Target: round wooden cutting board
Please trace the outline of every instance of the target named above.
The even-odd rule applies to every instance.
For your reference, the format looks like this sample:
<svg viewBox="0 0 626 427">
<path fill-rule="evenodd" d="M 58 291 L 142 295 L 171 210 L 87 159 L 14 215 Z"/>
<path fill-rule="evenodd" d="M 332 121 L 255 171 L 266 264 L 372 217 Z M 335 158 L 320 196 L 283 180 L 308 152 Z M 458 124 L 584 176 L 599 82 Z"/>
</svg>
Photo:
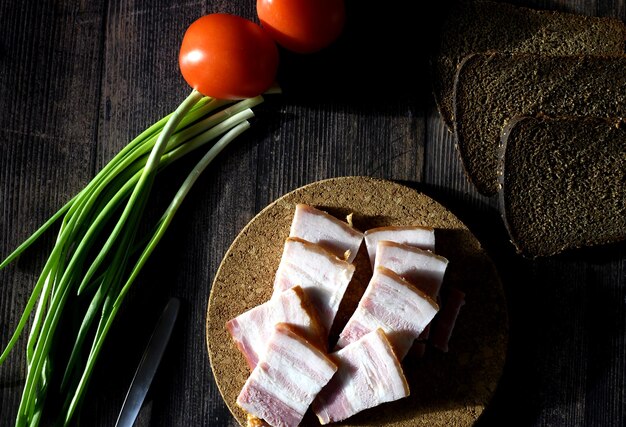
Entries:
<svg viewBox="0 0 626 427">
<path fill-rule="evenodd" d="M 422 359 L 409 352 L 403 363 L 411 392 L 410 397 L 362 412 L 341 424 L 351 426 L 470 426 L 476 421 L 493 395 L 504 366 L 508 336 L 508 319 L 502 286 L 493 264 L 471 232 L 451 213 L 441 205 L 423 194 L 393 182 L 363 177 L 345 177 L 316 182 L 298 189 L 280 198 L 261 211 L 239 234 L 227 252 L 216 274 L 209 299 L 206 328 L 206 336 L 211 366 L 219 389 L 232 414 L 244 426 L 247 416 L 236 404 L 236 399 L 249 374 L 246 362 L 233 343 L 225 327 L 226 322 L 247 310 L 268 300 L 272 292 L 273 277 L 279 263 L 284 242 L 287 238 L 296 203 L 305 203 L 326 211 L 340 218 L 352 213 L 354 227 L 362 231 L 375 227 L 397 225 L 421 225 L 435 228 L 436 252 L 450 260 L 442 288 L 455 287 L 466 293 L 466 303 L 461 310 L 447 354 L 430 347 Z M 372 275 L 364 244 L 355 261 L 356 272 L 343 301 L 331 334 L 336 336 L 350 316 Z M 320 425 L 309 411 L 302 425 Z"/>
</svg>

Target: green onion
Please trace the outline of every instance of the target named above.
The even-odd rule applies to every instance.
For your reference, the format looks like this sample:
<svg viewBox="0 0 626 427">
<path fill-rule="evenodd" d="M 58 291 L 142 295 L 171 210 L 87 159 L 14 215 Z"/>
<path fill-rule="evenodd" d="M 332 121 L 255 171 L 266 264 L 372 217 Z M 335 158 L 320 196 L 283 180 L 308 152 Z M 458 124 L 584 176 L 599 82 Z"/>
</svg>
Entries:
<svg viewBox="0 0 626 427">
<path fill-rule="evenodd" d="M 27 375 L 15 425 L 36 425 L 47 416 L 46 398 L 49 392 L 61 393 L 61 413 L 53 415 L 57 423 L 66 425 L 71 422 L 82 400 L 92 372 L 111 326 L 128 291 L 169 226 L 179 207 L 203 170 L 209 165 L 222 149 L 249 127 L 248 119 L 254 115 L 250 109 L 263 101 L 262 97 L 248 99 L 226 107 L 227 102 L 205 97 L 194 90 L 175 112 L 154 124 L 127 145 L 96 175 L 84 189 L 70 200 L 0 264 L 0 269 L 12 262 L 55 223 L 61 221 L 57 237 L 15 330 L 0 357 L 0 365 L 6 360 L 36 306 L 33 322 L 26 347 Z M 180 158 L 219 138 L 191 171 L 151 233 L 146 236 L 137 236 L 137 230 L 157 173 Z M 60 326 L 71 316 L 81 318 L 71 338 L 71 352 L 62 361 L 55 349 L 61 333 Z"/>
</svg>

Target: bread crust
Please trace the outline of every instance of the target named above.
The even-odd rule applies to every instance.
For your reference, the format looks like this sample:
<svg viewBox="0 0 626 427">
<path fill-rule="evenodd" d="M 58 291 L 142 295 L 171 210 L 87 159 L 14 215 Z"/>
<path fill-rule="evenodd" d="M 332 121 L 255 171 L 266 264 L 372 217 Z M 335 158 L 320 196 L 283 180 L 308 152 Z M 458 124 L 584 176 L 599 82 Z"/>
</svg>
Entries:
<svg viewBox="0 0 626 427">
<path fill-rule="evenodd" d="M 454 119 L 453 102 L 453 88 L 455 72 L 461 61 L 469 54 L 493 51 L 512 53 L 536 53 L 558 55 L 591 54 L 623 54 L 626 41 L 626 25 L 618 19 L 602 17 L 592 17 L 560 12 L 532 9 L 509 4 L 486 1 L 459 1 L 449 12 L 443 26 L 438 46 L 430 62 L 431 80 L 436 103 L 446 125 L 452 132 Z"/>
<path fill-rule="evenodd" d="M 566 250 L 626 240 L 626 190 L 623 179 L 626 168 L 626 122 L 621 118 L 567 117 L 551 118 L 513 117 L 503 130 L 501 138 L 502 142 L 499 153 L 499 168 L 498 178 L 502 189 L 499 193 L 501 214 L 511 241 L 519 253 L 530 258 L 554 255 Z M 520 161 L 522 151 L 533 158 L 533 165 Z M 521 194 L 519 190 L 524 185 L 526 192 Z M 541 176 L 545 176 L 544 182 L 537 182 Z M 584 163 L 585 167 L 580 169 L 578 162 Z M 528 141 L 529 136 L 539 141 Z M 566 134 L 569 128 L 574 136 Z"/>
<path fill-rule="evenodd" d="M 455 134 L 463 165 L 469 179 L 480 193 L 489 196 L 496 194 L 499 188 L 497 175 L 498 167 L 498 148 L 501 142 L 500 135 L 508 120 L 515 116 L 577 116 L 626 117 L 626 55 L 604 56 L 582 55 L 570 56 L 549 56 L 526 54 L 506 54 L 493 52 L 484 54 L 474 54 L 465 58 L 458 69 L 454 87 Z"/>
</svg>

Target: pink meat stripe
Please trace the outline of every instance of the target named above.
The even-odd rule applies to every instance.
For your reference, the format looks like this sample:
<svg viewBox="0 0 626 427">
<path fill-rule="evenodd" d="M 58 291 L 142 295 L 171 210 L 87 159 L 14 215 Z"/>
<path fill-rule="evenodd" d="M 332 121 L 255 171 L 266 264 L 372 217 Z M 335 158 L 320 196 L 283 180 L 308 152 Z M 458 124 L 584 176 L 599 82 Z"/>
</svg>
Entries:
<svg viewBox="0 0 626 427">
<path fill-rule="evenodd" d="M 344 420 L 359 412 L 379 405 L 383 403 L 400 399 L 409 395 L 409 389 L 401 367 L 388 340 L 381 329 L 377 329 L 365 335 L 359 340 L 336 352 L 332 356 L 338 363 L 339 369 L 335 375 L 319 394 L 313 403 L 312 407 L 321 424 Z"/>
<path fill-rule="evenodd" d="M 310 305 L 302 289 L 297 286 L 279 293 L 276 298 L 249 310 L 227 322 L 226 327 L 239 349 L 246 359 L 251 369 L 256 366 L 259 358 L 264 353 L 267 346 L 267 342 L 277 324 L 283 322 L 298 328 L 310 342 L 323 346 L 326 336 L 326 332 L 319 320 L 317 313 Z"/>
<path fill-rule="evenodd" d="M 301 286 L 312 304 L 317 308 L 322 324 L 329 332 L 344 294 L 355 270 L 354 265 L 338 258 L 318 245 L 296 238 L 288 238 L 285 244 L 280 264 L 277 271 L 274 283 L 274 293 L 272 298 L 276 297 L 283 291 L 297 285 Z"/>
<path fill-rule="evenodd" d="M 399 243 L 387 241 L 379 241 L 377 248 L 377 252 L 374 268 L 381 266 L 391 270 L 430 296 L 432 299 L 437 300 L 446 269 L 448 264 L 448 260 L 429 251 Z"/>
<path fill-rule="evenodd" d="M 435 251 L 435 236 L 434 229 L 429 227 L 411 226 L 406 226 L 402 227 L 383 227 L 367 230 L 364 234 L 367 250 L 373 268 L 377 251 L 377 246 L 379 241 L 390 241 L 431 251 Z"/>
<path fill-rule="evenodd" d="M 268 342 L 268 348 L 246 382 L 237 399 L 237 404 L 248 413 L 263 420 L 275 427 L 294 427 L 298 425 L 315 397 L 328 382 L 337 370 L 337 366 L 320 351 L 293 331 L 288 325 L 282 323 L 277 325 Z"/>
<path fill-rule="evenodd" d="M 296 237 L 320 245 L 336 256 L 351 263 L 357 255 L 360 246 L 363 239 L 363 234 L 349 226 L 348 224 L 332 216 L 327 213 L 304 204 L 297 204 L 290 231 L 290 237 Z"/>
<path fill-rule="evenodd" d="M 391 342 L 398 359 L 402 360 L 410 348 L 413 342 L 430 322 L 438 311 L 438 306 L 429 296 L 412 285 L 390 270 L 383 267 L 377 267 L 357 308 L 341 333 L 336 348 L 342 348 L 358 340 L 365 334 L 380 328 L 384 331 Z"/>
</svg>

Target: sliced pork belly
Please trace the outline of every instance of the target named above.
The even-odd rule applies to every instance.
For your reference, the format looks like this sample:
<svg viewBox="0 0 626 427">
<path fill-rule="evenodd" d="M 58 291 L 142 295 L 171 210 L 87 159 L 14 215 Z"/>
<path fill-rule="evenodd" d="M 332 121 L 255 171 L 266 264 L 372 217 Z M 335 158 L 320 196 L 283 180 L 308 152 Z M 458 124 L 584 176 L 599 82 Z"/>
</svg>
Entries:
<svg viewBox="0 0 626 427">
<path fill-rule="evenodd" d="M 400 399 L 409 395 L 409 388 L 399 362 L 384 332 L 380 329 L 376 329 L 362 337 L 357 341 L 331 355 L 337 363 L 339 368 L 336 374 L 322 390 L 313 403 L 312 407 L 321 424 L 326 424 L 343 420 L 363 410 L 377 406 L 383 403 Z"/>
<path fill-rule="evenodd" d="M 448 260 L 429 251 L 406 245 L 388 241 L 379 241 L 377 248 L 377 254 L 374 268 L 381 266 L 389 269 L 396 273 L 411 283 L 430 296 L 432 299 L 437 300 L 446 269 L 448 264 Z"/>
<path fill-rule="evenodd" d="M 445 294 L 445 299 L 441 310 L 432 325 L 430 340 L 434 347 L 444 352 L 448 352 L 448 347 L 449 341 L 461 308 L 465 303 L 465 294 L 461 291 L 455 288 L 450 288 Z"/>
<path fill-rule="evenodd" d="M 360 246 L 363 239 L 363 234 L 353 228 L 345 222 L 334 217 L 325 212 L 304 204 L 297 204 L 290 231 L 290 237 L 296 237 L 314 243 L 319 244 L 334 255 L 351 263 L 357 255 Z"/>
<path fill-rule="evenodd" d="M 317 308 L 322 324 L 329 332 L 344 294 L 355 270 L 355 266 L 337 257 L 320 246 L 298 238 L 287 238 L 281 260 L 275 278 L 273 299 L 284 290 L 299 285 L 304 290 L 312 304 Z"/>
<path fill-rule="evenodd" d="M 378 242 L 383 241 L 389 241 L 404 244 L 426 250 L 435 251 L 435 236 L 434 229 L 430 227 L 412 226 L 404 226 L 400 227 L 392 226 L 387 227 L 381 227 L 368 230 L 364 233 L 366 245 L 372 267 L 374 267 Z"/>
<path fill-rule="evenodd" d="M 428 294 L 433 300 L 438 301 L 440 289 L 448 262 L 445 258 L 436 255 L 430 251 L 424 250 L 411 246 L 388 241 L 379 241 L 375 265 L 387 267 L 401 276 Z M 425 352 L 426 346 L 423 342 L 414 344 L 414 352 L 412 353 L 416 358 L 422 356 Z M 429 324 L 417 339 L 425 342 L 429 337 L 430 329 Z"/>
<path fill-rule="evenodd" d="M 267 343 L 267 350 L 247 380 L 237 399 L 237 404 L 248 413 L 263 420 L 274 427 L 294 427 L 299 424 L 312 401 L 336 372 L 337 367 L 323 352 L 300 336 L 288 325 L 279 323 Z"/>
<path fill-rule="evenodd" d="M 391 343 L 398 358 L 402 360 L 410 348 L 413 342 L 430 322 L 438 311 L 438 305 L 426 294 L 392 271 L 383 267 L 378 267 L 375 271 L 357 308 L 341 333 L 336 348 L 341 348 L 360 339 L 364 335 L 378 328 L 383 330 Z"/>
<path fill-rule="evenodd" d="M 283 322 L 288 323 L 298 330 L 307 340 L 325 350 L 326 346 L 326 331 L 319 318 L 317 311 L 300 286 L 295 286 L 282 292 L 269 301 L 253 308 L 227 322 L 226 327 L 239 349 L 246 359 L 251 369 L 253 369 L 264 352 L 269 338 L 274 331 L 276 324 Z"/>
</svg>

